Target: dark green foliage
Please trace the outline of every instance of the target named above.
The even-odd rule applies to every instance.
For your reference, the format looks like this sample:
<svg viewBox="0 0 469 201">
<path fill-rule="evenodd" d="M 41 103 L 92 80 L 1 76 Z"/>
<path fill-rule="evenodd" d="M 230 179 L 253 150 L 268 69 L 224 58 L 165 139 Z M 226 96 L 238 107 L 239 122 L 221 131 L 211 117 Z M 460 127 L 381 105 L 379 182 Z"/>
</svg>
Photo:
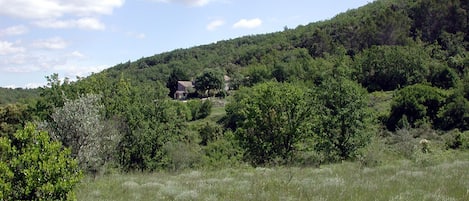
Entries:
<svg viewBox="0 0 469 201">
<path fill-rule="evenodd" d="M 262 83 L 251 88 L 245 88 L 236 93 L 232 102 L 227 107 L 227 114 L 233 122 L 236 129 L 235 135 L 239 142 L 241 147 L 246 150 L 245 156 L 248 161 L 256 165 L 268 163 L 278 159 L 286 161 L 290 160 L 296 148 L 296 143 L 304 136 L 308 133 L 308 124 L 312 115 L 311 108 L 307 102 L 305 89 L 291 84 L 283 84 L 272 82 Z"/>
<path fill-rule="evenodd" d="M 317 122 L 314 128 L 316 136 L 317 134 L 316 150 L 325 154 L 326 160 L 331 161 L 346 160 L 354 157 L 358 154 L 358 150 L 364 147 L 369 143 L 373 130 L 373 117 L 371 112 L 367 107 L 368 101 L 368 97 L 365 89 L 355 82 L 342 78 L 329 79 L 322 83 L 314 92 L 317 97 L 318 105 L 316 116 Z"/>
<path fill-rule="evenodd" d="M 435 127 L 445 130 L 450 130 L 456 128 L 462 130 L 469 130 L 469 101 L 463 97 L 461 93 L 455 93 L 447 99 L 445 105 L 441 108 L 439 112 L 437 121 L 435 123 Z"/>
<path fill-rule="evenodd" d="M 206 69 L 202 74 L 197 77 L 196 77 L 194 86 L 198 93 L 201 95 L 206 97 L 210 95 L 210 94 L 215 95 L 215 91 L 213 90 L 220 90 L 222 89 L 224 84 L 223 73 L 218 70 L 210 69 Z"/>
<path fill-rule="evenodd" d="M 205 124 L 201 126 L 198 130 L 201 140 L 200 145 L 205 146 L 208 144 L 221 138 L 223 134 L 223 128 L 219 125 L 215 123 L 211 122 L 206 122 Z"/>
<path fill-rule="evenodd" d="M 28 100 L 33 99 L 39 97 L 39 90 L 37 89 L 29 89 L 15 88 L 17 89 L 1 88 L 0 86 L 0 105 L 3 105 L 8 104 L 21 102 L 22 103 L 28 102 Z"/>
<path fill-rule="evenodd" d="M 357 56 L 357 62 L 356 64 L 359 69 L 358 79 L 369 91 L 392 90 L 414 84 L 424 82 L 429 72 L 428 67 L 424 66 L 426 61 L 430 60 L 430 56 L 427 55 L 424 49 L 417 46 L 412 47 L 408 46 L 401 47 L 399 46 L 376 46 L 364 51 L 364 52 Z"/>
<path fill-rule="evenodd" d="M 0 200 L 71 200 L 75 199 L 72 191 L 74 187 L 81 180 L 81 173 L 75 160 L 71 158 L 69 149 L 64 149 L 60 143 L 51 140 L 47 132 L 38 131 L 34 125 L 28 123 L 23 130 L 19 130 L 10 138 L 0 137 Z"/>
<path fill-rule="evenodd" d="M 158 99 L 149 104 L 144 104 L 144 102 L 136 102 L 132 104 L 129 109 L 128 123 L 129 127 L 128 132 L 124 135 L 118 148 L 119 152 L 119 162 L 125 170 L 131 170 L 136 169 L 149 171 L 171 167 L 171 160 L 163 147 L 170 142 L 175 146 L 179 143 L 183 143 L 183 140 L 188 138 L 185 131 L 184 133 L 186 119 L 187 121 L 190 115 L 184 103 L 163 99 Z"/>
<path fill-rule="evenodd" d="M 288 80 L 289 79 L 289 75 L 287 71 L 287 69 L 284 65 L 278 64 L 276 66 L 275 64 L 274 70 L 272 72 L 272 77 L 274 77 L 277 81 L 278 82 L 284 82 Z"/>
<path fill-rule="evenodd" d="M 169 90 L 169 95 L 172 99 L 174 95 L 174 94 L 177 90 L 178 86 L 178 81 L 188 81 L 189 79 L 189 78 L 182 69 L 178 68 L 176 68 L 172 70 L 171 74 L 170 74 L 166 83 L 166 86 Z"/>
<path fill-rule="evenodd" d="M 439 66 L 432 69 L 430 81 L 431 82 L 433 86 L 438 87 L 444 89 L 449 89 L 457 86 L 460 79 L 459 76 L 456 71 L 451 68 L 444 66 Z"/>
<path fill-rule="evenodd" d="M 28 121 L 32 121 L 32 117 L 31 113 L 27 107 L 27 105 L 26 105 L 18 103 L 16 104 L 9 104 L 2 106 L 0 106 L 0 137 L 8 136 L 13 134 L 14 133 L 19 129 L 24 127 L 24 126 Z"/>
<path fill-rule="evenodd" d="M 444 92 L 440 89 L 433 87 L 421 84 L 409 86 L 398 91 L 393 99 L 392 107 L 391 112 L 387 125 L 388 129 L 393 130 L 399 127 L 403 127 L 402 123 L 406 124 L 408 122 L 411 127 L 415 127 L 419 123 L 424 123 L 426 120 L 430 123 L 434 123 L 437 121 L 438 113 L 445 101 L 446 96 Z M 398 123 L 401 122 L 401 125 Z"/>
<path fill-rule="evenodd" d="M 418 0 L 410 10 L 411 17 L 414 21 L 412 32 L 426 41 L 432 42 L 437 40 L 442 32 L 454 33 L 461 32 L 465 32 L 467 41 L 467 30 L 469 30 L 468 13 L 469 6 L 466 0 L 451 0 L 447 1 L 429 0 Z"/>
</svg>

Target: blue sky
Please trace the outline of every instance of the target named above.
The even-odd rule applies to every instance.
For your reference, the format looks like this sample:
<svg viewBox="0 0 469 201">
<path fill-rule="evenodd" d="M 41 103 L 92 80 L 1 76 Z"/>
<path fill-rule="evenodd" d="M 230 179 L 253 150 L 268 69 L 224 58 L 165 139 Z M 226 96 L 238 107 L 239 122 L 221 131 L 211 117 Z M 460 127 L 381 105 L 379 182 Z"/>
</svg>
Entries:
<svg viewBox="0 0 469 201">
<path fill-rule="evenodd" d="M 286 26 L 291 28 L 317 21 L 329 19 L 342 12 L 365 5 L 373 0 L 323 0 L 319 1 L 309 0 L 0 0 L 0 87 L 35 87 L 44 85 L 46 81 L 44 77 L 53 73 L 59 73 L 60 77 L 86 76 L 123 62 L 130 61 L 179 48 L 187 48 L 242 36 L 280 31 Z"/>
</svg>

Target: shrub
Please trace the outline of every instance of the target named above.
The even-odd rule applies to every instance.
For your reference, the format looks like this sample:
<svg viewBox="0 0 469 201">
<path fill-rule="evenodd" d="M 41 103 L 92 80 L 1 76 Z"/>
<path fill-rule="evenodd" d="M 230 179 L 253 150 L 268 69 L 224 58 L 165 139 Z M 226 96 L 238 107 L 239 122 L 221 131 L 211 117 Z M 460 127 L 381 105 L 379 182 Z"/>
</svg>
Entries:
<svg viewBox="0 0 469 201">
<path fill-rule="evenodd" d="M 200 148 L 197 144 L 193 144 L 184 142 L 168 142 L 163 147 L 169 160 L 169 168 L 173 171 L 177 171 L 189 168 L 194 168 L 200 163 L 202 155 L 201 154 Z"/>
<path fill-rule="evenodd" d="M 51 141 L 48 133 L 36 130 L 35 126 L 31 124 L 27 124 L 23 130 L 19 130 L 13 135 L 11 139 L 0 137 L 0 200 L 70 200 L 74 199 L 74 195 L 72 191 L 75 185 L 80 181 L 81 173 L 75 160 L 71 158 L 69 149 L 64 149 L 59 142 Z"/>
<path fill-rule="evenodd" d="M 437 115 L 446 98 L 446 94 L 440 89 L 433 87 L 421 84 L 417 84 L 410 86 L 406 87 L 398 91 L 393 99 L 390 116 L 388 120 L 387 125 L 388 129 L 394 131 L 399 127 L 399 123 L 405 118 L 411 127 L 417 127 L 417 124 L 421 123 L 425 121 L 429 121 L 429 123 L 435 123 L 437 120 Z"/>
<path fill-rule="evenodd" d="M 366 167 L 374 167 L 378 166 L 384 161 L 386 146 L 383 141 L 383 140 L 377 137 L 374 137 L 371 142 L 368 146 L 361 150 L 361 152 L 358 157 L 358 160 L 361 166 Z"/>
<path fill-rule="evenodd" d="M 455 149 L 469 149 L 469 131 L 464 132 L 460 132 L 458 129 L 454 130 L 449 132 L 444 136 L 446 148 Z"/>
<path fill-rule="evenodd" d="M 208 142 L 207 146 L 202 147 L 204 153 L 203 158 L 204 165 L 207 167 L 217 168 L 218 167 L 231 167 L 240 164 L 243 155 L 243 151 L 236 141 L 234 136 L 232 132 L 228 131 L 221 137 L 213 141 Z"/>
<path fill-rule="evenodd" d="M 223 134 L 223 130 L 221 126 L 217 125 L 216 123 L 210 122 L 206 122 L 205 124 L 198 129 L 199 134 L 201 138 L 201 140 L 200 144 L 204 146 L 205 146 L 209 143 L 216 140 Z"/>
<path fill-rule="evenodd" d="M 72 152 L 72 156 L 78 160 L 79 165 L 82 169 L 90 172 L 96 174 L 100 167 L 106 163 L 113 153 L 121 137 L 120 132 L 109 122 L 104 121 L 99 111 L 104 107 L 100 103 L 101 96 L 89 94 L 74 100 L 67 100 L 61 108 L 57 108 L 52 115 L 51 129 L 55 138 L 61 141 L 65 146 L 70 148 Z"/>
<path fill-rule="evenodd" d="M 200 119 L 202 119 L 210 115 L 213 103 L 209 100 L 201 101 L 203 100 L 192 100 L 188 102 L 188 106 L 191 112 L 192 120 L 194 121 Z"/>
</svg>

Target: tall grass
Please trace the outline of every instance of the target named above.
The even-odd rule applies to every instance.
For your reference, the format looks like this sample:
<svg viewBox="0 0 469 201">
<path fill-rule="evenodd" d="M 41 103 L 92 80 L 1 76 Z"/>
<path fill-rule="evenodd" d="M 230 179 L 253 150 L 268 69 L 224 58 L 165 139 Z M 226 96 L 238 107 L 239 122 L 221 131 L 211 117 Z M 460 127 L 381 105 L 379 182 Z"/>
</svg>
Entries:
<svg viewBox="0 0 469 201">
<path fill-rule="evenodd" d="M 452 152 L 444 157 L 440 155 L 424 155 L 422 160 L 432 160 L 433 162 L 423 166 L 416 160 L 393 160 L 372 168 L 365 168 L 357 162 L 344 162 L 339 164 L 325 165 L 319 168 L 299 167 L 254 168 L 250 167 L 226 168 L 218 170 L 189 170 L 185 172 L 177 173 L 160 172 L 156 173 L 143 173 L 115 174 L 105 175 L 96 179 L 86 178 L 76 190 L 78 200 L 270 200 L 392 200 L 469 200 L 469 152 Z"/>
</svg>

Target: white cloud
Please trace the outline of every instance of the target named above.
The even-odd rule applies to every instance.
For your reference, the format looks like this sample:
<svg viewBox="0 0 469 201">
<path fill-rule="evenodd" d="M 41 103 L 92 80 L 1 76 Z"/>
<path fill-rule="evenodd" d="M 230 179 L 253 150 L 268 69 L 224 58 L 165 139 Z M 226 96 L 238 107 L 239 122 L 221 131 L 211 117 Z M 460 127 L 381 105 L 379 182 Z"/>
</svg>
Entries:
<svg viewBox="0 0 469 201">
<path fill-rule="evenodd" d="M 62 55 L 52 54 L 48 54 L 33 52 L 26 54 L 21 53 L 5 56 L 0 56 L 0 71 L 3 71 L 11 73 L 26 73 L 43 71 L 47 71 L 56 66 L 63 65 L 67 63 L 67 58 Z"/>
<path fill-rule="evenodd" d="M 249 29 L 258 27 L 262 24 L 262 20 L 258 18 L 253 18 L 255 19 L 242 19 L 234 24 L 233 27 L 234 28 L 249 28 Z"/>
<path fill-rule="evenodd" d="M 5 36 L 9 36 L 20 35 L 24 34 L 28 32 L 28 28 L 26 26 L 22 25 L 16 25 L 18 26 L 14 26 L 8 27 L 4 29 L 0 30 L 0 37 Z"/>
<path fill-rule="evenodd" d="M 206 28 L 207 30 L 212 31 L 216 30 L 219 27 L 225 24 L 225 21 L 223 20 L 215 20 L 211 22 L 206 26 Z"/>
<path fill-rule="evenodd" d="M 33 42 L 32 46 L 36 48 L 45 49 L 62 49 L 66 48 L 68 44 L 66 41 L 59 37 L 54 37 L 54 38 L 39 40 Z"/>
<path fill-rule="evenodd" d="M 85 55 L 78 51 L 74 51 L 70 54 L 72 57 L 81 58 L 85 57 Z"/>
<path fill-rule="evenodd" d="M 57 66 L 52 69 L 55 71 L 60 71 L 63 76 L 71 78 L 76 78 L 77 76 L 82 77 L 84 77 L 89 75 L 92 73 L 97 73 L 107 68 L 109 66 L 103 65 L 89 66 L 69 65 L 60 65 L 62 66 Z"/>
<path fill-rule="evenodd" d="M 152 0 L 154 1 L 168 3 L 179 3 L 191 6 L 197 6 L 199 7 L 207 5 L 209 3 L 215 1 L 213 0 Z"/>
<path fill-rule="evenodd" d="M 85 17 L 87 18 L 83 18 L 72 20 L 57 20 L 55 19 L 43 20 L 35 22 L 35 26 L 36 25 L 43 28 L 54 28 L 58 29 L 65 28 L 78 28 L 82 29 L 99 30 L 103 30 L 105 29 L 105 25 L 97 19 L 95 18 Z"/>
<path fill-rule="evenodd" d="M 37 26 L 45 28 L 75 28 L 97 30 L 101 30 L 105 29 L 105 25 L 97 19 L 101 15 L 108 15 L 112 14 L 113 10 L 123 5 L 125 0 L 0 0 L 0 15 L 31 20 Z"/>
<path fill-rule="evenodd" d="M 0 41 L 0 55 L 5 55 L 19 53 L 23 52 L 26 50 L 22 47 L 16 47 L 13 43 L 6 41 Z"/>
<path fill-rule="evenodd" d="M 0 0 L 0 15 L 3 15 L 28 19 L 54 19 L 62 17 L 65 15 L 86 16 L 109 14 L 111 14 L 114 8 L 120 7 L 124 4 L 124 0 L 69 0 L 65 1 L 53 0 Z"/>
</svg>

